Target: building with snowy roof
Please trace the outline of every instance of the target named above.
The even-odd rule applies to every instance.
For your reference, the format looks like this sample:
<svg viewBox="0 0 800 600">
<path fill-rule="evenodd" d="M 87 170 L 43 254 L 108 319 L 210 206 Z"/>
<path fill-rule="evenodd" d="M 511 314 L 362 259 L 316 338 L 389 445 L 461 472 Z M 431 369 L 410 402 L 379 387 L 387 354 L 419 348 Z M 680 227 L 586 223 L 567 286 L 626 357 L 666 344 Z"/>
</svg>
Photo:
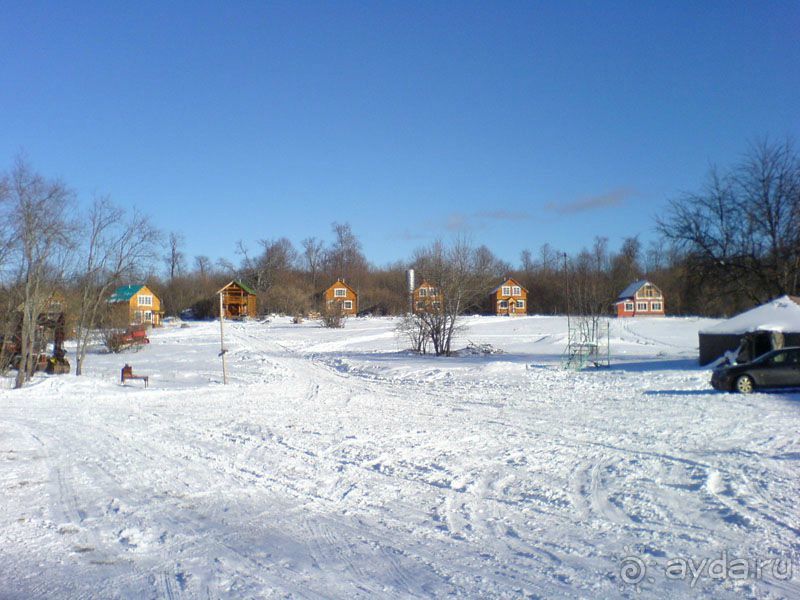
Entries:
<svg viewBox="0 0 800 600">
<path fill-rule="evenodd" d="M 617 317 L 664 316 L 665 312 L 664 298 L 660 289 L 650 282 L 646 280 L 640 280 L 631 284 L 620 293 L 615 304 Z"/>
<path fill-rule="evenodd" d="M 699 361 L 701 365 L 709 364 L 729 352 L 738 352 L 738 362 L 745 362 L 773 349 L 789 346 L 800 346 L 800 297 L 783 296 L 699 331 Z"/>
</svg>

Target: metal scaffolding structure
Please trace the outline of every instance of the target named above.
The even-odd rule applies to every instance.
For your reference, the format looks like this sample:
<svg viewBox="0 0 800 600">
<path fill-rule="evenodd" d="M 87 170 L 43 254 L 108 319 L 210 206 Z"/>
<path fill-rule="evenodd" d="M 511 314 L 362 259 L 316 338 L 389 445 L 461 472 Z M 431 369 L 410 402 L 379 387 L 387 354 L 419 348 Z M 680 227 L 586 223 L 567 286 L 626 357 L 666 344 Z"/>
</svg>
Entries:
<svg viewBox="0 0 800 600">
<path fill-rule="evenodd" d="M 589 365 L 596 367 L 610 367 L 610 319 L 603 317 L 580 316 L 576 317 L 568 315 L 568 332 L 567 345 L 562 358 L 562 364 L 564 368 L 579 370 Z"/>
</svg>

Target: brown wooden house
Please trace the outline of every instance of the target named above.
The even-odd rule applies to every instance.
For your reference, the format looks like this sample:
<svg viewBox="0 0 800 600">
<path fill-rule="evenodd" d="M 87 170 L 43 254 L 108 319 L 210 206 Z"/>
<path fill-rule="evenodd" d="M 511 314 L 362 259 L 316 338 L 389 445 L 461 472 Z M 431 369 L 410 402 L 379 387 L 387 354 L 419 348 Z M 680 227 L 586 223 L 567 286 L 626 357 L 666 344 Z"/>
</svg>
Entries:
<svg viewBox="0 0 800 600">
<path fill-rule="evenodd" d="M 440 290 L 423 279 L 421 284 L 413 291 L 413 311 L 416 313 L 437 313 L 441 308 L 443 299 Z"/>
<path fill-rule="evenodd" d="M 234 280 L 229 283 L 218 291 L 217 294 L 222 296 L 222 305 L 223 313 L 225 318 L 234 319 L 248 317 L 255 317 L 257 313 L 256 296 L 256 292 L 251 288 L 242 282 Z"/>
<path fill-rule="evenodd" d="M 511 316 L 522 316 L 527 314 L 527 289 L 512 278 L 508 278 L 490 292 L 490 302 L 491 312 L 496 315 Z"/>
<path fill-rule="evenodd" d="M 332 306 L 335 303 L 340 303 L 343 315 L 356 315 L 358 311 L 358 293 L 342 279 L 339 279 L 325 291 L 323 297 L 326 307 Z"/>
</svg>

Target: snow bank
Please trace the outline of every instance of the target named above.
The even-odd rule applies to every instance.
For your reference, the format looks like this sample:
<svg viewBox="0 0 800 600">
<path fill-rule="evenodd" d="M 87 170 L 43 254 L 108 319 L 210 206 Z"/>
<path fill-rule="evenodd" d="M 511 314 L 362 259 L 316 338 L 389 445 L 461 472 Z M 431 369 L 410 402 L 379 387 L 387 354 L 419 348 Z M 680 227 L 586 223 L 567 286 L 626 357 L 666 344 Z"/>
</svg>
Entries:
<svg viewBox="0 0 800 600">
<path fill-rule="evenodd" d="M 749 310 L 715 325 L 700 329 L 701 334 L 721 334 L 742 335 L 746 333 L 758 331 L 771 331 L 800 333 L 800 304 L 790 296 L 783 296 L 767 303 Z"/>
</svg>

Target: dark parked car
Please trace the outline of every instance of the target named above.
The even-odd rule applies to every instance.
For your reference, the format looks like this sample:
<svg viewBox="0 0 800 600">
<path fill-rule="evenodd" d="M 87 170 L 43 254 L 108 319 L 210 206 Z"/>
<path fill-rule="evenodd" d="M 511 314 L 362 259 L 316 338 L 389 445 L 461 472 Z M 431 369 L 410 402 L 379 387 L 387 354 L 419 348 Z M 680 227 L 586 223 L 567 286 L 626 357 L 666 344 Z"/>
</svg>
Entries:
<svg viewBox="0 0 800 600">
<path fill-rule="evenodd" d="M 800 347 L 789 347 L 771 351 L 747 363 L 725 366 L 715 369 L 712 376 L 711 383 L 715 389 L 726 391 L 737 391 L 743 393 L 749 393 L 758 388 L 800 387 Z"/>
</svg>

